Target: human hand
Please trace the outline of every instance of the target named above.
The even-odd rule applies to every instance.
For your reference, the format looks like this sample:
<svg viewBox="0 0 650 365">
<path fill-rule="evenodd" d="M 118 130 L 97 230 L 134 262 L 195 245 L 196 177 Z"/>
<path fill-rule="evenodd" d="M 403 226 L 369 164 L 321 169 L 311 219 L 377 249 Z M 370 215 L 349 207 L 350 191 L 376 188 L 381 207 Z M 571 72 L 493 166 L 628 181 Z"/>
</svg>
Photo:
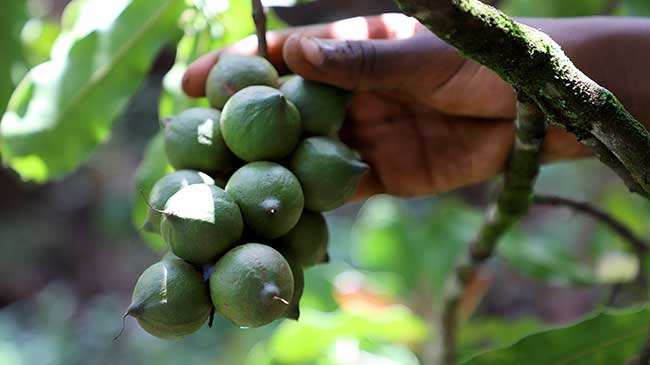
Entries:
<svg viewBox="0 0 650 365">
<path fill-rule="evenodd" d="M 511 87 L 490 70 L 461 57 L 459 53 L 411 18 L 394 13 L 377 17 L 355 18 L 327 25 L 294 28 L 268 34 L 269 58 L 281 72 L 293 72 L 306 78 L 343 88 L 354 93 L 341 134 L 343 140 L 357 150 L 372 169 L 363 179 L 358 192 L 358 198 L 380 193 L 409 196 L 439 193 L 486 180 L 498 174 L 504 168 L 514 137 L 515 96 Z M 183 80 L 183 88 L 189 96 L 203 96 L 207 74 L 222 52 L 255 53 L 256 43 L 252 37 L 228 48 L 204 56 L 190 66 Z M 551 129 L 542 152 L 545 161 L 585 156 L 590 153 L 570 135 L 558 129 Z"/>
</svg>

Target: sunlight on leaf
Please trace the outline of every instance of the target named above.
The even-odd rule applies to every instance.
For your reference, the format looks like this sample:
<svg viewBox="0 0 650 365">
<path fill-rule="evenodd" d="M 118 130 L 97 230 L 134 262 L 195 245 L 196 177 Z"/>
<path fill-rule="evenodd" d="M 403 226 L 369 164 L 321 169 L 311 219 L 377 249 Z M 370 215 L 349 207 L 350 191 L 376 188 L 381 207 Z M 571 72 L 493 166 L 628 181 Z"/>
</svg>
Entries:
<svg viewBox="0 0 650 365">
<path fill-rule="evenodd" d="M 12 97 L 9 111 L 3 119 L 0 132 L 4 143 L 0 146 L 5 163 L 17 171 L 24 179 L 41 182 L 62 177 L 86 161 L 97 146 L 108 138 L 114 120 L 139 86 L 156 54 L 162 46 L 179 38 L 177 19 L 184 8 L 184 0 L 169 0 L 158 2 L 140 0 L 107 2 L 100 0 L 85 0 L 71 4 L 73 10 L 65 16 L 67 26 L 53 47 L 51 60 L 34 68 L 23 81 L 21 86 Z M 25 156 L 38 156 L 47 168 L 47 174 L 38 176 L 14 162 Z"/>
</svg>

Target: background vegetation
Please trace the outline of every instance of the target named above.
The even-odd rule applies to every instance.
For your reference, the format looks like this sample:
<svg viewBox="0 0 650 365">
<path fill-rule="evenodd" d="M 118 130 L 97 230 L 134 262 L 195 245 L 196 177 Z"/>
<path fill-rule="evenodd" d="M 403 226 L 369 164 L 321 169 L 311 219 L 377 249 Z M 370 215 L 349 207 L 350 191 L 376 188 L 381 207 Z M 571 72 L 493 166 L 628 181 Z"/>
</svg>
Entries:
<svg viewBox="0 0 650 365">
<path fill-rule="evenodd" d="M 12 170 L 0 171 L 0 290 L 0 364 L 230 364 L 407 365 L 424 364 L 439 351 L 438 317 L 446 283 L 455 258 L 480 226 L 483 208 L 493 192 L 491 183 L 432 198 L 404 200 L 380 195 L 360 205 L 349 205 L 327 216 L 332 236 L 331 263 L 308 270 L 300 322 L 283 321 L 257 330 L 241 330 L 223 321 L 180 342 L 164 342 L 147 335 L 131 320 L 119 342 L 111 341 L 121 325 L 119 317 L 128 304 L 131 288 L 139 273 L 164 252 L 160 242 L 137 231 L 144 207 L 134 187 L 148 188 L 167 170 L 157 133 L 157 120 L 198 102 L 185 98 L 178 87 L 185 67 L 198 56 L 254 33 L 248 1 L 203 0 L 187 1 L 104 0 L 34 1 L 10 0 L 0 14 L 0 46 L 0 107 L 3 112 L 1 154 L 22 179 L 48 184 L 23 183 Z M 633 285 L 639 262 L 622 239 L 588 218 L 552 208 L 536 208 L 505 240 L 487 275 L 477 281 L 463 303 L 464 312 L 474 314 L 461 330 L 461 357 L 470 364 L 566 363 L 571 364 L 617 364 L 637 353 L 647 333 L 649 311 L 639 304 L 646 294 Z M 607 168 L 594 161 L 544 166 L 537 190 L 591 201 L 632 227 L 638 235 L 650 237 L 650 203 L 631 195 Z M 285 1 L 266 2 L 289 6 L 270 14 L 273 28 L 391 10 L 392 1 L 320 1 L 302 4 Z M 511 16 L 576 16 L 601 14 L 610 2 L 603 0 L 550 1 L 506 0 L 500 6 Z M 614 9 L 616 15 L 650 15 L 650 5 L 644 0 L 625 0 Z M 613 286 L 620 293 L 611 301 Z"/>
</svg>

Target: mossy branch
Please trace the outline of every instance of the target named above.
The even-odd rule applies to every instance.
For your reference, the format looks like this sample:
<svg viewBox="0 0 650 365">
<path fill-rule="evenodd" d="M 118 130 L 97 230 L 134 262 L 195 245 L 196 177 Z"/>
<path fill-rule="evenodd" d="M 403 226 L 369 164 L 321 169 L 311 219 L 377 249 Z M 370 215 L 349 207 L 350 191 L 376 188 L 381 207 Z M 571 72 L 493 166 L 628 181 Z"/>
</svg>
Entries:
<svg viewBox="0 0 650 365">
<path fill-rule="evenodd" d="M 632 191 L 641 193 L 646 197 L 650 197 L 650 132 L 627 111 L 611 92 L 594 82 L 573 65 L 557 43 L 541 31 L 516 22 L 498 10 L 477 0 L 395 0 L 405 13 L 415 17 L 439 37 L 455 47 L 464 55 L 491 69 L 516 89 L 532 98 L 554 122 L 576 135 L 578 139 L 596 150 L 602 161 L 612 167 L 625 181 Z"/>
<path fill-rule="evenodd" d="M 252 0 L 252 7 L 253 11 L 252 15 L 253 19 L 256 29 L 256 33 L 258 41 L 258 55 L 267 59 L 268 55 L 268 49 L 266 36 L 267 30 L 267 20 L 263 5 L 261 0 Z"/>
</svg>

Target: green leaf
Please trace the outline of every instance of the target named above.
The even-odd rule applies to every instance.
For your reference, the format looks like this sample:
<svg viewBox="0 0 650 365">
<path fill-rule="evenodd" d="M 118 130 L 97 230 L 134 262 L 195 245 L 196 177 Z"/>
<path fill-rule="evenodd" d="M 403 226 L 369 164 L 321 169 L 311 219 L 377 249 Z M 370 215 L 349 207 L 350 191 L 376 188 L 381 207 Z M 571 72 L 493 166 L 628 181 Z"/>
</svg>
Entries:
<svg viewBox="0 0 650 365">
<path fill-rule="evenodd" d="M 650 311 L 647 307 L 640 310 L 613 313 L 604 313 L 594 316 L 576 324 L 535 334 L 525 338 L 510 347 L 479 355 L 463 364 L 470 365 L 495 364 L 504 365 L 534 365 L 538 364 L 547 365 L 603 365 L 622 364 L 636 355 L 641 350 L 642 345 L 648 334 L 650 317 Z"/>
<path fill-rule="evenodd" d="M 515 321 L 492 318 L 480 318 L 466 323 L 461 327 L 459 337 L 459 351 L 461 359 L 468 359 L 492 349 L 510 346 L 524 337 L 538 332 L 544 328 L 543 324 L 534 319 L 522 319 Z"/>
<path fill-rule="evenodd" d="M 26 19 L 25 0 L 13 0 L 3 3 L 0 13 L 0 48 L 3 52 L 0 52 L 0 115 L 4 112 L 9 98 L 15 86 L 12 77 L 12 71 L 16 63 L 22 59 L 20 38 L 19 37 L 21 28 Z"/>
<path fill-rule="evenodd" d="M 72 2 L 63 19 L 64 30 L 55 43 L 51 60 L 32 69 L 16 90 L 10 101 L 8 109 L 3 118 L 0 133 L 3 139 L 1 149 L 5 163 L 17 171 L 23 179 L 41 182 L 62 177 L 76 168 L 88 158 L 97 146 L 108 138 L 114 121 L 146 75 L 155 56 L 163 45 L 177 41 L 181 34 L 176 21 L 185 7 L 184 0 L 149 1 L 145 0 L 119 1 L 88 0 Z"/>
<path fill-rule="evenodd" d="M 164 147 L 164 139 L 162 133 L 158 133 L 150 142 L 146 149 L 144 157 L 137 170 L 134 182 L 133 208 L 132 217 L 134 225 L 138 228 L 143 227 L 148 209 L 145 199 L 147 199 L 151 190 L 157 181 L 172 170 L 166 158 Z M 154 249 L 158 251 L 164 250 L 166 246 L 164 242 L 160 236 L 146 232 L 140 229 L 139 231 L 142 238 Z"/>
</svg>

